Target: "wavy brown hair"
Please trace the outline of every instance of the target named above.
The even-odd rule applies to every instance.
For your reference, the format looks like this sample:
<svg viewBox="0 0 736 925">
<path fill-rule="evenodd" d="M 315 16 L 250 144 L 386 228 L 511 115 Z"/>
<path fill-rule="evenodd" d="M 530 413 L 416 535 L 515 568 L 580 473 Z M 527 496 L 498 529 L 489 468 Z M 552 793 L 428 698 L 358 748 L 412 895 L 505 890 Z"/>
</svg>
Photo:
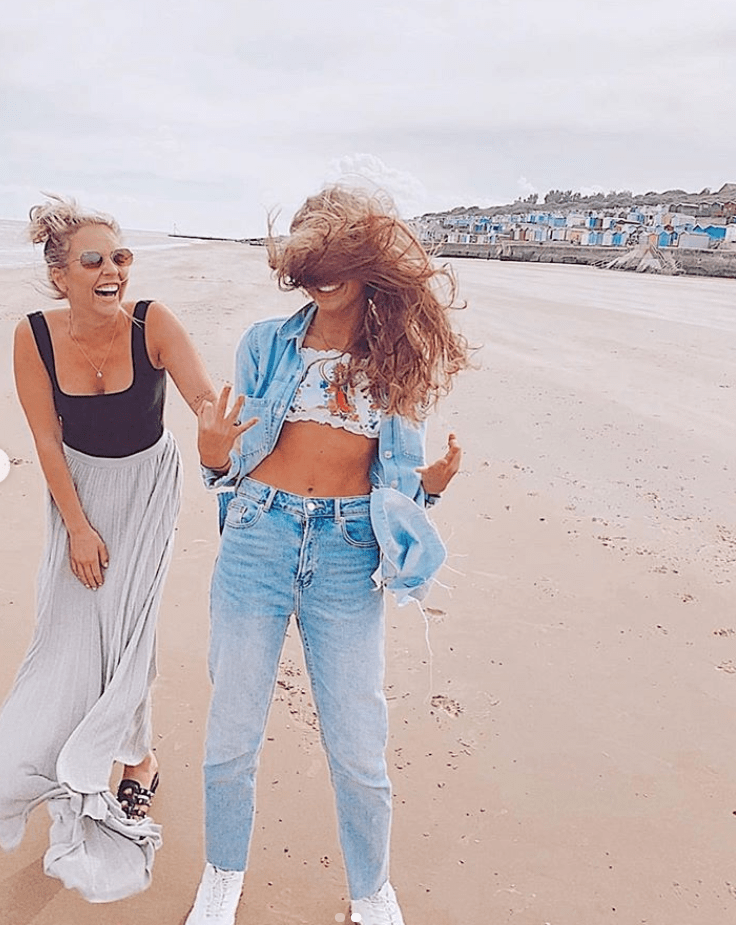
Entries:
<svg viewBox="0 0 736 925">
<path fill-rule="evenodd" d="M 67 267 L 70 239 L 80 228 L 90 225 L 103 225 L 111 230 L 119 238 L 121 233 L 118 223 L 111 215 L 82 209 L 74 199 L 48 193 L 44 193 L 50 201 L 31 207 L 29 214 L 28 234 L 33 244 L 44 244 L 44 258 L 47 265 L 48 281 L 52 298 L 63 299 L 67 297 L 57 286 L 52 277 L 51 269 Z"/>
<path fill-rule="evenodd" d="M 363 372 L 370 382 L 372 393 L 388 413 L 401 415 L 416 421 L 423 419 L 439 398 L 450 391 L 453 377 L 470 364 L 467 340 L 450 326 L 449 311 L 456 307 L 457 284 L 450 266 L 436 266 L 408 225 L 397 216 L 392 202 L 386 197 L 332 185 L 306 200 L 292 220 L 289 237 L 283 240 L 273 236 L 273 222 L 269 219 L 268 257 L 282 290 L 309 288 L 357 279 L 366 285 L 366 309 L 357 343 L 351 346 L 352 359 L 347 375 L 349 382 Z"/>
</svg>

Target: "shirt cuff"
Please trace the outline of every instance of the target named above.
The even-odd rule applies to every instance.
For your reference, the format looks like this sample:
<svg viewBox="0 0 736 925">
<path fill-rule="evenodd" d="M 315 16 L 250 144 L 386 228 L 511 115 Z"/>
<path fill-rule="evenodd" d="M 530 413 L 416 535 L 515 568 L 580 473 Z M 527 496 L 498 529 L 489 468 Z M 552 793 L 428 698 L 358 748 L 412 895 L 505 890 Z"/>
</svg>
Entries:
<svg viewBox="0 0 736 925">
<path fill-rule="evenodd" d="M 233 465 L 224 470 L 214 469 L 207 467 L 200 463 L 200 472 L 206 487 L 212 489 L 228 484 L 228 477 Z"/>
</svg>

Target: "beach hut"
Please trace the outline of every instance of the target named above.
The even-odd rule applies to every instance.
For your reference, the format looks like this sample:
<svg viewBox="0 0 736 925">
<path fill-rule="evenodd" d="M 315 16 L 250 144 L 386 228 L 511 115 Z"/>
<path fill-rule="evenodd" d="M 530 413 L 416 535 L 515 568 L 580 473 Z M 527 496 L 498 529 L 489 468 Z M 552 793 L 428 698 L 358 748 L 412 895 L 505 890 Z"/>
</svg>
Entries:
<svg viewBox="0 0 736 925">
<path fill-rule="evenodd" d="M 716 242 L 724 239 L 726 235 L 726 225 L 715 225 L 711 224 L 705 227 L 697 226 L 692 230 L 696 233 L 704 233 Z"/>
<path fill-rule="evenodd" d="M 680 234 L 677 244 L 677 247 L 701 250 L 708 249 L 711 245 L 711 239 L 707 234 L 693 231 L 687 231 Z"/>
</svg>

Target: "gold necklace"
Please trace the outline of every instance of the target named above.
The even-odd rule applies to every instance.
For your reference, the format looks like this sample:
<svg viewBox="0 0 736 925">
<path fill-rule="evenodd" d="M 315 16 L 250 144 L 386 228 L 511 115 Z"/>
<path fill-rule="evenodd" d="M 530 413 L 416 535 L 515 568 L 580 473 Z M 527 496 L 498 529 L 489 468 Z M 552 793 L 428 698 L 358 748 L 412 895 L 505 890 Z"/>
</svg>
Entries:
<svg viewBox="0 0 736 925">
<path fill-rule="evenodd" d="M 326 350 L 331 351 L 338 351 L 342 354 L 348 353 L 350 349 L 355 343 L 356 339 L 351 340 L 347 346 L 343 348 L 332 346 L 328 343 L 321 330 L 314 329 L 314 332 L 322 342 Z"/>
<path fill-rule="evenodd" d="M 103 368 L 109 357 L 116 337 L 118 322 L 118 313 L 116 312 L 113 335 L 104 358 L 99 367 L 94 363 L 78 341 L 73 332 L 71 309 L 69 315 L 69 333 L 72 340 L 85 358 L 90 364 L 96 372 L 96 377 L 100 380 L 103 376 Z"/>
</svg>

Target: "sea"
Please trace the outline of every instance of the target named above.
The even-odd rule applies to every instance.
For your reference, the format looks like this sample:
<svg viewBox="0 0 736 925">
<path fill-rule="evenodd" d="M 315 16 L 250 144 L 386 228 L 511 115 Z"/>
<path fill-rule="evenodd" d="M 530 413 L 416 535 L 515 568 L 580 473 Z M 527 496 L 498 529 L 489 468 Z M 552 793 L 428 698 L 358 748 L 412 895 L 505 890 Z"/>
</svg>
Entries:
<svg viewBox="0 0 736 925">
<path fill-rule="evenodd" d="M 0 219 L 0 268 L 36 267 L 42 270 L 44 265 L 43 255 L 41 246 L 31 244 L 27 237 L 27 223 L 23 221 L 4 219 Z M 137 251 L 160 250 L 190 246 L 187 241 L 172 238 L 169 234 L 162 232 L 139 230 L 123 230 L 122 237 L 126 245 Z"/>
</svg>

